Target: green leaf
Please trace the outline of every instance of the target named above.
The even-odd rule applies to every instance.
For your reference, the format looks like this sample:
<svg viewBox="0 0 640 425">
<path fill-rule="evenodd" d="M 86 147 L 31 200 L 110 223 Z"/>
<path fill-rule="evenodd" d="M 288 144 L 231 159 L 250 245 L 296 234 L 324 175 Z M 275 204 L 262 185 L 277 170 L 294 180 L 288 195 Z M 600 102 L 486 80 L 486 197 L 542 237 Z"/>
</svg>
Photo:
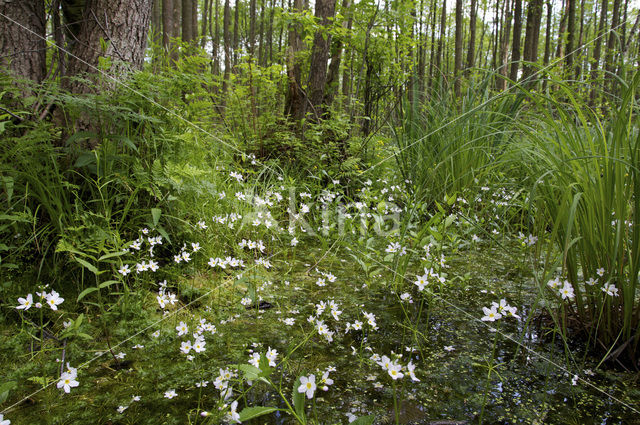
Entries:
<svg viewBox="0 0 640 425">
<path fill-rule="evenodd" d="M 117 251 L 119 252 L 114 252 L 106 254 L 102 256 L 98 259 L 98 261 L 102 261 L 110 258 L 122 256 L 123 255 L 127 253 L 123 251 Z"/>
<path fill-rule="evenodd" d="M 271 413 L 280 409 L 273 407 L 254 406 L 256 407 L 247 407 L 242 410 L 239 414 L 239 420 L 242 422 L 264 415 Z"/>
<path fill-rule="evenodd" d="M 375 417 L 374 415 L 370 415 L 366 416 L 360 417 L 349 423 L 352 425 L 371 425 L 374 423 Z"/>
<path fill-rule="evenodd" d="M 99 274 L 99 272 L 97 268 L 89 263 L 85 260 L 76 257 L 75 260 L 79 263 L 84 267 L 93 273 L 97 275 Z"/>
<path fill-rule="evenodd" d="M 9 395 L 10 391 L 17 387 L 17 382 L 13 381 L 8 381 L 1 384 L 0 385 L 0 404 L 4 403 L 7 399 Z"/>
<path fill-rule="evenodd" d="M 296 412 L 298 416 L 302 419 L 304 419 L 305 415 L 304 409 L 305 405 L 304 397 L 305 397 L 304 393 L 298 392 L 298 389 L 301 384 L 299 376 L 293 385 L 292 396 L 293 401 Z"/>
<path fill-rule="evenodd" d="M 237 368 L 245 373 L 245 379 L 250 380 L 254 380 L 258 379 L 261 373 L 261 370 L 252 365 L 246 364 L 240 364 Z"/>
<path fill-rule="evenodd" d="M 100 287 L 101 289 L 109 286 L 115 283 L 118 283 L 118 281 L 114 280 L 109 280 L 104 282 L 99 285 L 99 289 Z"/>
<path fill-rule="evenodd" d="M 157 208 L 152 208 L 151 211 L 151 213 L 153 221 L 153 225 L 155 228 L 158 224 L 161 214 L 161 209 Z"/>
<path fill-rule="evenodd" d="M 91 293 L 99 290 L 99 288 L 95 287 L 91 287 L 84 290 L 78 295 L 77 302 L 78 302 L 87 295 Z"/>
</svg>

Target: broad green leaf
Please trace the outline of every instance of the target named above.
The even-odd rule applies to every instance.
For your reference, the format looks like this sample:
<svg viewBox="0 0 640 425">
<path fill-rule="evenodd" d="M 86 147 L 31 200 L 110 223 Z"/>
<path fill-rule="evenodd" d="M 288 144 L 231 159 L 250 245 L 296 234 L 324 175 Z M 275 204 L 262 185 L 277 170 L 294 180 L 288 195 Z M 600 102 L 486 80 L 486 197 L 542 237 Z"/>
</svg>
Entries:
<svg viewBox="0 0 640 425">
<path fill-rule="evenodd" d="M 8 381 L 1 384 L 0 385 L 0 404 L 4 403 L 7 399 L 9 395 L 10 391 L 17 387 L 17 382 L 13 381 Z"/>
<path fill-rule="evenodd" d="M 280 409 L 273 407 L 268 407 L 256 406 L 254 407 L 247 407 L 242 410 L 239 414 L 240 418 L 238 419 L 242 422 L 264 415 L 271 413 Z"/>
<path fill-rule="evenodd" d="M 161 209 L 157 208 L 152 208 L 151 211 L 151 213 L 153 221 L 153 225 L 155 228 L 158 224 L 161 214 Z"/>
<path fill-rule="evenodd" d="M 123 255 L 127 253 L 123 251 L 118 251 L 120 252 L 114 252 L 106 254 L 102 256 L 98 259 L 98 261 L 102 261 L 110 258 L 122 256 Z"/>
<path fill-rule="evenodd" d="M 366 416 L 360 417 L 349 423 L 352 425 L 371 425 L 374 423 L 375 417 L 374 415 L 370 415 Z"/>
<path fill-rule="evenodd" d="M 237 368 L 245 373 L 245 378 L 248 380 L 257 380 L 261 373 L 261 370 L 252 365 L 246 364 L 240 364 Z"/>
<path fill-rule="evenodd" d="M 89 263 L 85 260 L 76 257 L 75 260 L 79 263 L 84 267 L 93 273 L 97 275 L 99 274 L 99 272 L 97 268 Z"/>
<path fill-rule="evenodd" d="M 304 408 L 305 404 L 304 398 L 306 394 L 298 392 L 298 389 L 301 384 L 299 376 L 293 385 L 292 396 L 293 401 L 296 412 L 300 418 L 304 420 L 305 416 Z"/>
<path fill-rule="evenodd" d="M 84 290 L 78 295 L 77 302 L 78 302 L 82 299 L 87 295 L 91 293 L 99 290 L 99 288 L 95 287 L 91 287 Z"/>
<path fill-rule="evenodd" d="M 99 288 L 104 288 L 109 286 L 115 283 L 118 283 L 118 281 L 114 280 L 109 280 L 104 282 L 99 285 Z"/>
</svg>

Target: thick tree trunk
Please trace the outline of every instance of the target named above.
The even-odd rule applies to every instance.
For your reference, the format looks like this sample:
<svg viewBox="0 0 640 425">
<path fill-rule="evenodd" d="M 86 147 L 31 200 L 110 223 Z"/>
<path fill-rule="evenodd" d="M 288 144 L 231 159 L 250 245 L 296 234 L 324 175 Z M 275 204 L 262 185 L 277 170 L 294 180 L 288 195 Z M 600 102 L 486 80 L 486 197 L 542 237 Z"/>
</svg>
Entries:
<svg viewBox="0 0 640 425">
<path fill-rule="evenodd" d="M 609 88 L 613 91 L 615 84 L 615 78 L 613 75 L 615 72 L 614 57 L 619 46 L 618 41 L 618 32 L 620 31 L 619 24 L 621 4 L 621 0 L 614 0 L 612 12 L 611 29 L 609 33 L 605 63 L 605 68 L 607 72 L 607 79 L 609 82 Z"/>
<path fill-rule="evenodd" d="M 510 0 L 506 0 L 504 4 L 506 8 L 505 14 L 506 16 L 504 20 L 504 28 L 501 36 L 500 51 L 500 64 L 499 73 L 504 77 L 506 77 L 508 73 L 508 64 L 509 42 L 511 33 L 512 17 L 512 10 Z M 499 78 L 496 85 L 498 90 L 506 90 L 506 78 Z"/>
<path fill-rule="evenodd" d="M 530 0 L 527 10 L 527 14 L 526 29 L 524 47 L 524 56 L 523 79 L 525 80 L 533 75 L 534 67 L 530 64 L 537 61 L 539 38 L 542 15 L 543 0 Z M 545 51 L 545 56 L 548 54 Z"/>
<path fill-rule="evenodd" d="M 454 90 L 456 97 L 460 97 L 461 93 L 461 77 L 460 73 L 462 68 L 462 64 L 463 24 L 463 9 L 462 0 L 456 0 L 455 17 L 456 24 L 455 25 L 455 35 L 454 80 Z"/>
<path fill-rule="evenodd" d="M 193 0 L 182 0 L 181 4 L 182 8 L 182 20 L 181 24 L 182 28 L 182 41 L 189 44 L 193 39 L 193 21 L 191 16 L 193 7 Z"/>
<path fill-rule="evenodd" d="M 106 58 L 125 66 L 125 69 L 136 70 L 142 67 L 147 40 L 151 12 L 152 0 L 94 0 L 86 5 L 83 15 L 83 21 L 76 36 L 77 42 L 73 47 L 73 56 L 69 57 L 68 75 L 73 76 L 95 73 L 98 66 L 100 58 Z M 68 82 L 68 88 L 75 93 L 87 93 L 91 88 L 77 81 Z M 122 66 L 117 66 L 118 72 L 123 70 Z"/>
<path fill-rule="evenodd" d="M 46 24 L 43 0 L 0 0 L 0 13 L 7 18 L 0 16 L 0 67 L 7 67 L 14 75 L 40 83 L 45 77 L 46 69 L 46 56 L 45 29 Z M 10 19 L 18 23 L 11 22 Z"/>
<path fill-rule="evenodd" d="M 546 29 L 545 40 L 545 51 L 543 61 L 545 68 L 549 64 L 550 60 L 551 52 L 551 40 L 552 18 L 553 8 L 551 0 L 548 0 L 547 3 Z"/>
<path fill-rule="evenodd" d="M 509 77 L 512 81 L 517 81 L 520 61 L 522 22 L 522 0 L 515 0 L 514 22 L 513 31 L 513 38 L 511 62 Z"/>
<path fill-rule="evenodd" d="M 230 0 L 225 0 L 223 16 L 223 39 L 225 56 L 224 54 L 224 72 L 221 103 L 224 105 L 227 92 L 230 80 L 230 73 L 232 64 L 231 37 L 230 27 L 231 23 L 231 19 Z"/>
</svg>

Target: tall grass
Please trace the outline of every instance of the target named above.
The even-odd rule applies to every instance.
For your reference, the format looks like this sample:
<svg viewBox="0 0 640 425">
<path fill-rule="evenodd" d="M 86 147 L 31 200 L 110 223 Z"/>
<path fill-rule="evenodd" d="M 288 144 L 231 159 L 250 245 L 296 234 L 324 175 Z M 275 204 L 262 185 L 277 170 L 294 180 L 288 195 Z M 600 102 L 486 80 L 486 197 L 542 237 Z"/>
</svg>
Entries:
<svg viewBox="0 0 640 425">
<path fill-rule="evenodd" d="M 637 113 L 636 91 L 640 82 L 640 73 L 636 73 L 617 109 L 603 118 L 574 95 L 569 87 L 559 85 L 560 90 L 554 98 L 531 97 L 538 105 L 536 118 L 526 132 L 523 151 L 536 179 L 530 199 L 535 208 L 542 228 L 548 227 L 551 231 L 547 253 L 548 265 L 559 254 L 562 277 L 569 281 L 575 293 L 575 300 L 568 305 L 568 313 L 578 320 L 579 327 L 589 335 L 589 343 L 596 345 L 606 353 L 608 358 L 617 358 L 625 352 L 629 361 L 636 365 L 640 335 L 640 312 L 637 291 L 640 260 L 640 228 L 636 225 L 639 221 L 640 203 L 640 140 Z M 606 295 L 603 285 L 614 285 L 619 291 L 619 296 Z M 555 270 L 549 265 L 544 273 L 548 279 Z M 594 284 L 587 282 L 590 278 L 599 280 Z M 597 269 L 605 269 L 601 277 Z M 563 104 L 558 99 L 567 99 Z"/>
<path fill-rule="evenodd" d="M 478 186 L 477 182 L 493 181 L 503 170 L 502 155 L 513 137 L 514 121 L 519 114 L 524 96 L 508 94 L 499 95 L 496 99 L 489 100 L 494 93 L 490 90 L 490 76 L 471 88 L 470 86 L 461 103 L 450 90 L 434 91 L 426 102 L 420 107 L 413 106 L 403 119 L 400 129 L 394 132 L 397 150 L 395 156 L 397 164 L 404 178 L 412 181 L 416 198 L 428 202 L 441 200 L 444 194 L 450 195 L 461 192 L 465 189 Z"/>
</svg>

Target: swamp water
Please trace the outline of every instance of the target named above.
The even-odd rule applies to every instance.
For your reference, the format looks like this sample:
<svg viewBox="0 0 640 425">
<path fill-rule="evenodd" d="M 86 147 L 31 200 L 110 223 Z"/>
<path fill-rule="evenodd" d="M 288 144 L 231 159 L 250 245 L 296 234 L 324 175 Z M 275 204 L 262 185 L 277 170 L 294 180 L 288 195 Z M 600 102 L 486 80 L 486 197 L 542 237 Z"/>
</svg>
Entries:
<svg viewBox="0 0 640 425">
<path fill-rule="evenodd" d="M 578 347 L 570 355 L 564 350 L 561 339 L 545 321 L 541 310 L 530 312 L 537 291 L 524 264 L 516 262 L 502 249 L 469 249 L 448 258 L 447 283 L 430 295 L 417 292 L 412 282 L 416 275 L 408 273 L 403 287 L 394 288 L 393 274 L 383 267 L 365 272 L 344 252 L 329 254 L 321 250 L 305 253 L 305 258 L 317 259 L 318 265 L 274 257 L 274 269 L 244 278 L 213 293 L 210 300 L 191 305 L 191 309 L 126 342 L 126 368 L 102 356 L 78 376 L 83 385 L 64 397 L 51 387 L 11 413 L 12 424 L 52 423 L 157 424 L 216 423 L 200 416 L 201 411 L 216 411 L 221 394 L 212 384 L 220 368 L 245 363 L 251 352 L 265 352 L 268 347 L 278 349 L 278 363 L 286 356 L 286 368 L 276 367 L 270 378 L 290 403 L 295 377 L 314 373 L 318 381 L 328 367 L 336 369 L 329 375 L 334 382 L 324 392 L 319 382 L 313 403 L 307 399 L 306 417 L 322 424 L 348 423 L 349 418 L 375 414 L 375 424 L 391 424 L 396 421 L 395 394 L 399 424 L 485 424 L 640 424 L 640 418 L 608 394 L 636 408 L 640 395 L 633 375 L 596 369 L 597 360 L 584 358 Z M 197 355 L 190 362 L 179 352 L 180 343 L 173 330 L 180 320 L 195 322 L 202 317 L 217 325 L 217 334 L 207 338 L 206 356 Z M 245 391 L 237 411 L 245 405 L 287 408 L 276 390 L 259 381 L 251 389 L 245 384 L 234 387 L 234 398 Z M 328 306 L 321 317 L 334 332 L 331 342 L 315 333 L 305 342 L 314 327 L 305 319 L 317 311 L 317 304 L 331 300 L 338 304 L 339 320 L 331 319 Z M 400 355 L 400 364 L 414 363 L 417 382 L 406 375 L 395 382 L 371 357 Z M 517 308 L 520 318 L 507 317 L 492 323 L 481 321 L 482 307 L 504 299 Z M 283 412 L 275 412 L 246 422 L 258 424 L 294 424 L 293 417 Z M 257 308 L 238 306 L 238 292 L 258 295 L 267 302 Z M 191 298 L 209 288 L 211 276 L 202 275 L 190 281 Z M 338 279 L 320 288 L 316 283 L 322 271 L 333 273 Z M 133 333 L 123 321 L 112 337 L 120 341 Z M 367 326 L 363 311 L 374 314 L 378 329 Z M 345 332 L 346 323 L 365 322 L 362 329 Z M 165 399 L 162 394 L 170 388 L 177 391 L 176 399 Z M 69 420 L 47 421 L 52 413 Z M 411 292 L 411 301 L 400 297 L 403 292 Z M 134 394 L 142 397 L 139 402 L 129 403 Z M 115 410 L 128 402 L 128 408 L 121 413 Z M 593 384 L 575 381 L 575 374 Z M 160 337 L 154 338 L 150 333 L 160 328 Z M 136 344 L 145 346 L 138 350 L 129 349 Z M 208 386 L 195 384 L 207 380 Z"/>
</svg>

